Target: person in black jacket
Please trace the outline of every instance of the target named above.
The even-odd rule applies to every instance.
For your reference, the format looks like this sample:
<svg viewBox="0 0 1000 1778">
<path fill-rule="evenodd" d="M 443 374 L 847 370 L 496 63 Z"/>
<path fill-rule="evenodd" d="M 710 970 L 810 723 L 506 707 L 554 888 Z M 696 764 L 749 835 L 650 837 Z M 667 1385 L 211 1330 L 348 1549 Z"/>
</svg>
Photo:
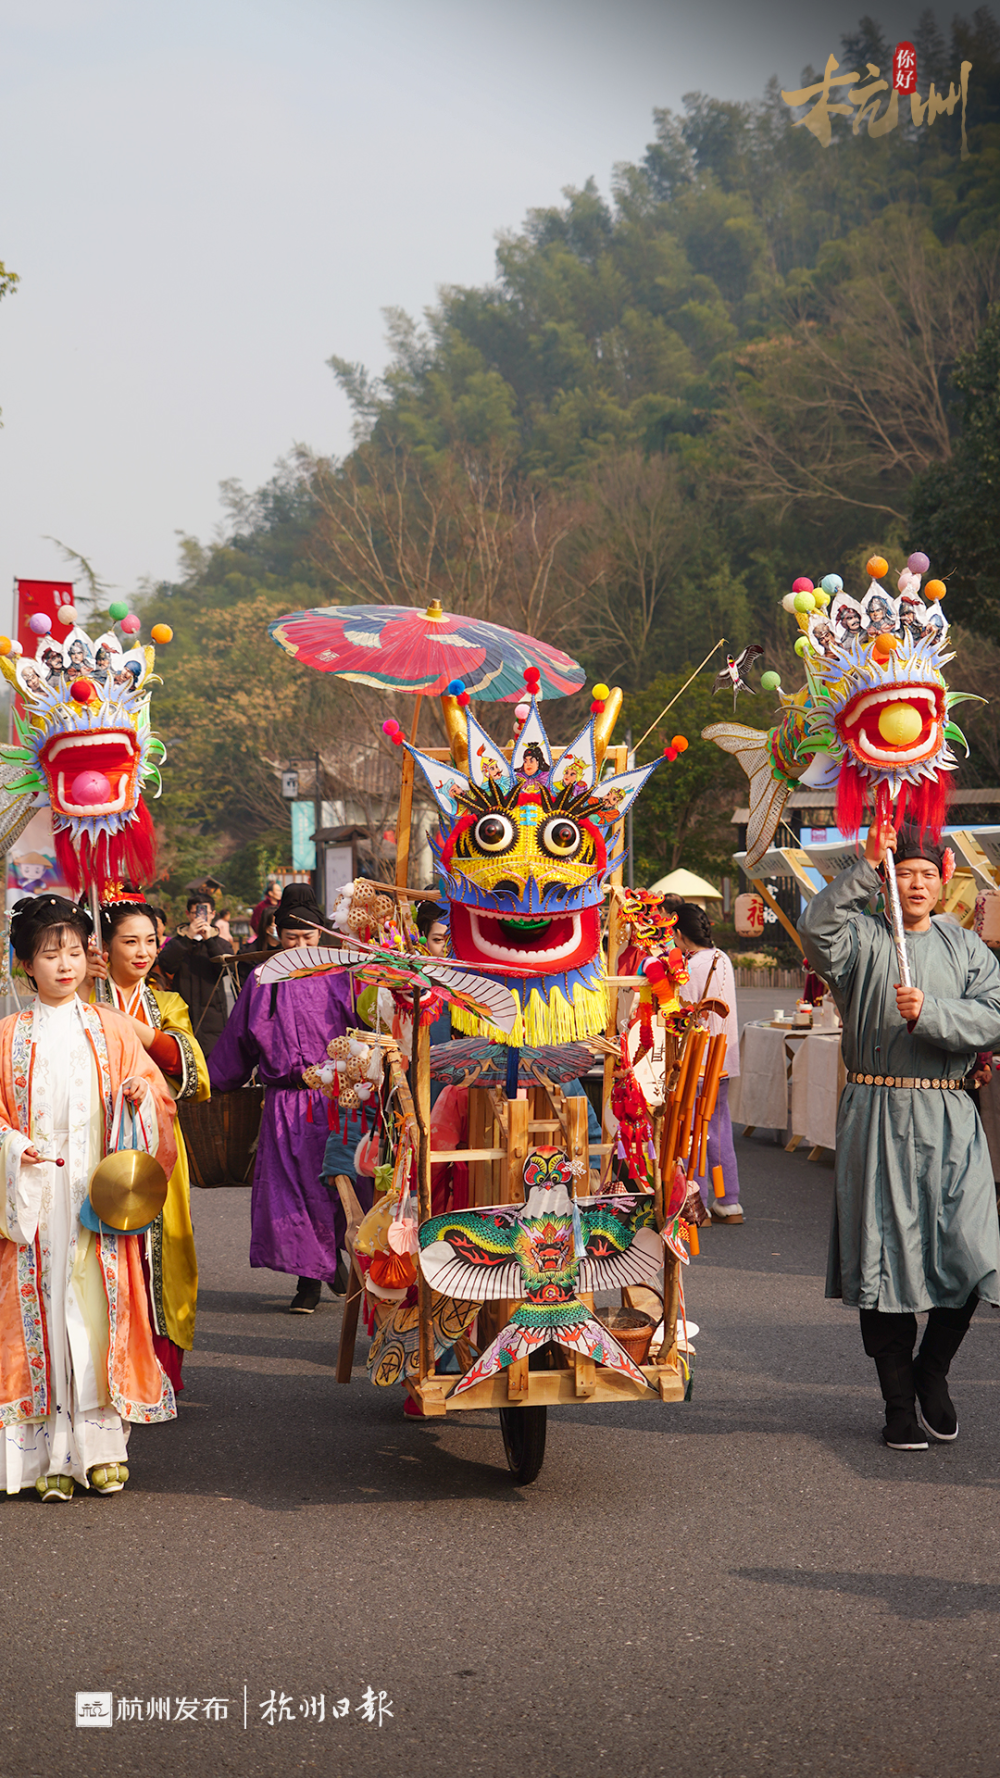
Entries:
<svg viewBox="0 0 1000 1778">
<path fill-rule="evenodd" d="M 234 954 L 234 945 L 213 930 L 211 905 L 203 897 L 193 893 L 187 900 L 188 924 L 170 939 L 159 953 L 158 967 L 167 982 L 187 1003 L 194 1032 L 204 1053 L 208 1055 L 221 1034 L 227 1017 L 227 1002 L 224 989 L 225 959 Z"/>
</svg>

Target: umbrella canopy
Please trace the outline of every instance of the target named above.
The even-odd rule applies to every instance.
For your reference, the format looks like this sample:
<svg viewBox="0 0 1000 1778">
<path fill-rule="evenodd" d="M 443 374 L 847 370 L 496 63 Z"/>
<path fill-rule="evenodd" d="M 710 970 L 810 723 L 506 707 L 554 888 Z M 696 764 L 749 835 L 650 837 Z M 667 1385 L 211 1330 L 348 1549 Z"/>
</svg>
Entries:
<svg viewBox="0 0 1000 1778">
<path fill-rule="evenodd" d="M 712 900 L 722 900 L 721 892 L 704 879 L 685 869 L 681 868 L 670 873 L 650 886 L 651 892 L 678 895 L 687 900 L 697 901 Z"/>
<path fill-rule="evenodd" d="M 453 1085 L 467 1084 L 481 1086 L 504 1084 L 507 1076 L 508 1048 L 483 1038 L 474 1037 L 433 1046 L 431 1050 L 431 1077 Z M 596 1057 L 603 1056 L 610 1045 L 580 1042 L 568 1044 L 519 1049 L 519 1074 L 521 1083 L 562 1083 L 578 1078 L 590 1068 Z"/>
<path fill-rule="evenodd" d="M 524 668 L 536 667 L 540 675 L 540 698 L 551 699 L 570 695 L 584 686 L 585 670 L 567 654 L 535 639 L 502 626 L 444 612 L 436 599 L 426 609 L 385 605 L 318 608 L 286 615 L 267 626 L 274 641 L 302 664 L 375 687 L 431 696 L 443 694 L 451 681 L 460 681 L 470 697 L 515 703 L 525 696 Z"/>
</svg>

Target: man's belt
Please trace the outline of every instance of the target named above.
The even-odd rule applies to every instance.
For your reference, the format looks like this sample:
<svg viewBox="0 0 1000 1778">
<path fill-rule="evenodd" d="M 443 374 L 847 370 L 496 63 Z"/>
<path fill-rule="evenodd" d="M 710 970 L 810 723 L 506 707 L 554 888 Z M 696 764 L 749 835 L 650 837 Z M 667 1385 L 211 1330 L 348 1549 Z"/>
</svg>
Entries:
<svg viewBox="0 0 1000 1778">
<path fill-rule="evenodd" d="M 933 1089 L 957 1091 L 966 1089 L 965 1079 L 901 1077 L 892 1077 L 854 1072 L 847 1072 L 847 1083 L 896 1088 L 919 1089 Z"/>
</svg>

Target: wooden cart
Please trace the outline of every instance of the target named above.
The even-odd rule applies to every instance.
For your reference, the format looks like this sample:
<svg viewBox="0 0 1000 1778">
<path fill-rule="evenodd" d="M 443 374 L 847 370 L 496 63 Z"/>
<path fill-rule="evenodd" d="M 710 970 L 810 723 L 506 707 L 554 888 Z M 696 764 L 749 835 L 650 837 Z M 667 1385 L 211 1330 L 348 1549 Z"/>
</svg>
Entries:
<svg viewBox="0 0 1000 1778">
<path fill-rule="evenodd" d="M 639 1400 L 677 1402 L 685 1397 L 688 1376 L 678 1352 L 679 1261 L 665 1247 L 663 1340 L 655 1361 L 641 1366 L 642 1385 L 587 1358 L 551 1345 L 454 1396 L 460 1376 L 435 1373 L 430 1287 L 419 1272 L 419 1368 L 405 1386 L 426 1417 L 443 1417 L 455 1411 L 498 1409 L 508 1467 L 517 1483 L 534 1481 L 544 1459 L 547 1407 L 570 1403 Z M 531 1086 L 509 1100 L 497 1089 L 469 1088 L 469 1147 L 440 1153 L 430 1145 L 430 1035 L 417 1024 L 410 1073 L 413 1096 L 397 1078 L 396 1084 L 414 1124 L 419 1221 L 431 1218 L 431 1166 L 440 1162 L 466 1162 L 470 1170 L 469 1206 L 524 1202 L 523 1171 L 529 1150 L 537 1145 L 563 1147 L 574 1162 L 583 1163 L 575 1177 L 575 1196 L 589 1196 L 587 1102 L 583 1097 L 567 1097 L 557 1086 Z M 618 901 L 612 893 L 608 935 L 609 1003 L 603 1089 L 602 1158 L 611 1154 L 608 1114 L 616 1045 L 619 988 L 633 980 L 616 975 L 619 947 Z M 360 1268 L 352 1264 L 337 1361 L 337 1382 L 350 1383 L 362 1292 Z M 405 899 L 413 761 L 406 755 L 400 809 L 397 890 Z M 482 1350 L 508 1321 L 514 1302 L 484 1303 L 475 1324 L 476 1344 Z M 347 1180 L 338 1181 L 350 1225 L 358 1213 Z M 653 1190 L 657 1227 L 663 1227 L 664 1205 L 659 1173 Z M 616 772 L 627 769 L 627 748 L 608 747 Z M 469 1342 L 461 1341 L 455 1350 L 470 1363 Z M 427 750 L 430 756 L 447 762 L 450 752 Z M 581 1292 L 581 1299 L 593 1309 L 593 1296 Z M 620 865 L 611 882 L 621 884 Z"/>
</svg>

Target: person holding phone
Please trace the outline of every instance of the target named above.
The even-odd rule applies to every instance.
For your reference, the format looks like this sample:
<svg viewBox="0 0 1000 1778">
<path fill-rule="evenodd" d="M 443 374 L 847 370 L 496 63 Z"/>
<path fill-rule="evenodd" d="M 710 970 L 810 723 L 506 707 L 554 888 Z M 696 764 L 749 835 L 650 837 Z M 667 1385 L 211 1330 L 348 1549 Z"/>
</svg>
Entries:
<svg viewBox="0 0 1000 1778">
<path fill-rule="evenodd" d="M 221 1035 L 226 1022 L 227 1008 L 223 979 L 226 968 L 226 958 L 235 954 L 233 944 L 215 931 L 213 923 L 214 908 L 203 891 L 190 893 L 186 901 L 187 925 L 165 943 L 158 959 L 159 972 L 172 990 L 180 995 L 187 1004 L 195 1036 L 204 1054 L 208 1056 Z"/>
</svg>

